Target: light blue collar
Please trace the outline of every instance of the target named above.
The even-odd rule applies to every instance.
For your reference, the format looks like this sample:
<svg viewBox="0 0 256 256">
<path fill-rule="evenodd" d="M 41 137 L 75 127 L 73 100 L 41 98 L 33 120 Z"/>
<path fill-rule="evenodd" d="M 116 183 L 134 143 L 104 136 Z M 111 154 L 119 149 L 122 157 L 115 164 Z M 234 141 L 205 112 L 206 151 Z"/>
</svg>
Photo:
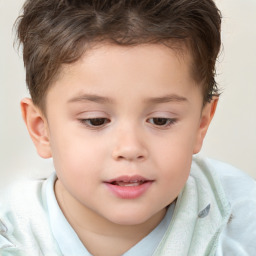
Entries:
<svg viewBox="0 0 256 256">
<path fill-rule="evenodd" d="M 56 240 L 63 255 L 74 256 L 91 256 L 91 255 L 84 246 L 75 232 L 64 216 L 57 202 L 54 192 L 54 184 L 56 180 L 56 176 L 54 173 L 47 181 L 45 185 L 45 197 L 47 212 L 48 210 L 50 224 L 53 235 Z M 123 255 L 124 256 L 132 256 L 136 255 L 151 256 L 157 247 L 165 233 L 169 224 L 171 220 L 173 211 L 174 211 L 175 203 L 173 203 L 169 208 L 165 216 L 158 226 L 147 236 Z"/>
</svg>

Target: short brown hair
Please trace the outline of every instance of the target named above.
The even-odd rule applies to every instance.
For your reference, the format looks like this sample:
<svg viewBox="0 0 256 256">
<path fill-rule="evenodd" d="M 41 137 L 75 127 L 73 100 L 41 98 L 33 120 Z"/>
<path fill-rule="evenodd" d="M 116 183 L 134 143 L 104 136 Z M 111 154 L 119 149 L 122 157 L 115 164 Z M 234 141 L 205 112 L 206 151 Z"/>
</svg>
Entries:
<svg viewBox="0 0 256 256">
<path fill-rule="evenodd" d="M 75 62 L 80 58 L 91 43 L 106 41 L 120 45 L 136 45 L 146 43 L 185 42 L 193 57 L 192 73 L 197 82 L 202 83 L 204 103 L 211 100 L 212 96 L 218 93 L 215 77 L 215 62 L 220 49 L 221 40 L 220 36 L 221 14 L 212 0 L 97 0 L 27 0 L 23 7 L 23 14 L 17 19 L 17 34 L 20 44 L 23 44 L 23 57 L 26 70 L 26 80 L 33 102 L 43 109 L 45 96 L 50 86 L 56 78 L 62 65 Z"/>
</svg>

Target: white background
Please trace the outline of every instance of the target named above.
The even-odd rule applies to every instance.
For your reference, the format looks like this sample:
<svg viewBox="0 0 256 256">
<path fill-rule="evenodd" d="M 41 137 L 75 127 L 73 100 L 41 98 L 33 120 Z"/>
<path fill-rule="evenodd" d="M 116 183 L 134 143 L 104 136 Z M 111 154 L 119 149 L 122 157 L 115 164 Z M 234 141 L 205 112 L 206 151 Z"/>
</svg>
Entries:
<svg viewBox="0 0 256 256">
<path fill-rule="evenodd" d="M 223 15 L 223 27 L 222 31 L 223 48 L 219 59 L 217 80 L 223 91 L 216 114 L 205 141 L 203 149 L 201 154 L 217 159 L 231 163 L 256 178 L 256 0 L 217 0 L 217 4 Z M 0 185 L 7 184 L 13 175 L 46 176 L 53 171 L 52 161 L 39 158 L 31 141 L 22 120 L 19 107 L 20 99 L 28 95 L 25 84 L 25 74 L 21 55 L 13 47 L 14 34 L 12 27 L 24 0 L 0 0 L 0 112 L 1 116 L 0 121 Z"/>
</svg>

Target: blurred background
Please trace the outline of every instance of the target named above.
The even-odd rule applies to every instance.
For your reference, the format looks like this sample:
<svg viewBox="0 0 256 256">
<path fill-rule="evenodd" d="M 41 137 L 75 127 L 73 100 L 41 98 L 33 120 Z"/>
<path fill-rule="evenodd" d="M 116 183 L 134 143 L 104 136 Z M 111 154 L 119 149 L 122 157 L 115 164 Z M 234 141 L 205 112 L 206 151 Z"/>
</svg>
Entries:
<svg viewBox="0 0 256 256">
<path fill-rule="evenodd" d="M 217 80 L 221 88 L 222 92 L 216 114 L 205 140 L 203 148 L 200 154 L 206 156 L 227 162 L 241 169 L 256 179 L 256 54 L 256 0 L 215 0 L 223 15 L 222 37 L 223 43 L 222 51 L 219 58 L 217 73 Z M 15 34 L 12 28 L 14 22 L 18 15 L 25 0 L 0 0 L 0 112 L 1 116 L 0 121 L 0 187 L 8 184 L 11 178 L 23 176 L 36 177 L 48 176 L 53 170 L 52 160 L 41 159 L 37 154 L 24 125 L 21 116 L 19 105 L 21 98 L 28 96 L 25 81 L 25 74 L 21 55 L 13 46 Z"/>
</svg>

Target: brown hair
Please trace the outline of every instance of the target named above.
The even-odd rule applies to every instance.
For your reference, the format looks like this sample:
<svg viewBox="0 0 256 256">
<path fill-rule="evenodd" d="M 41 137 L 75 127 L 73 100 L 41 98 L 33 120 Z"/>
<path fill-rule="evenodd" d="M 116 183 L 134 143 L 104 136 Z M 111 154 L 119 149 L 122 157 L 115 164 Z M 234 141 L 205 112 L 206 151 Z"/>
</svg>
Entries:
<svg viewBox="0 0 256 256">
<path fill-rule="evenodd" d="M 192 72 L 196 81 L 202 84 L 204 103 L 211 100 L 212 96 L 218 93 L 215 77 L 215 62 L 220 49 L 221 40 L 220 36 L 221 14 L 212 0 L 94 0 L 27 0 L 23 7 L 23 14 L 17 19 L 17 34 L 20 44 L 23 44 L 23 57 L 26 70 L 26 80 L 33 102 L 44 110 L 44 100 L 49 87 L 57 76 L 62 65 L 75 62 L 80 58 L 90 44 L 106 41 L 120 45 L 134 45 L 146 43 L 155 43 L 176 42 L 185 43 L 192 55 L 193 59 Z"/>
</svg>

